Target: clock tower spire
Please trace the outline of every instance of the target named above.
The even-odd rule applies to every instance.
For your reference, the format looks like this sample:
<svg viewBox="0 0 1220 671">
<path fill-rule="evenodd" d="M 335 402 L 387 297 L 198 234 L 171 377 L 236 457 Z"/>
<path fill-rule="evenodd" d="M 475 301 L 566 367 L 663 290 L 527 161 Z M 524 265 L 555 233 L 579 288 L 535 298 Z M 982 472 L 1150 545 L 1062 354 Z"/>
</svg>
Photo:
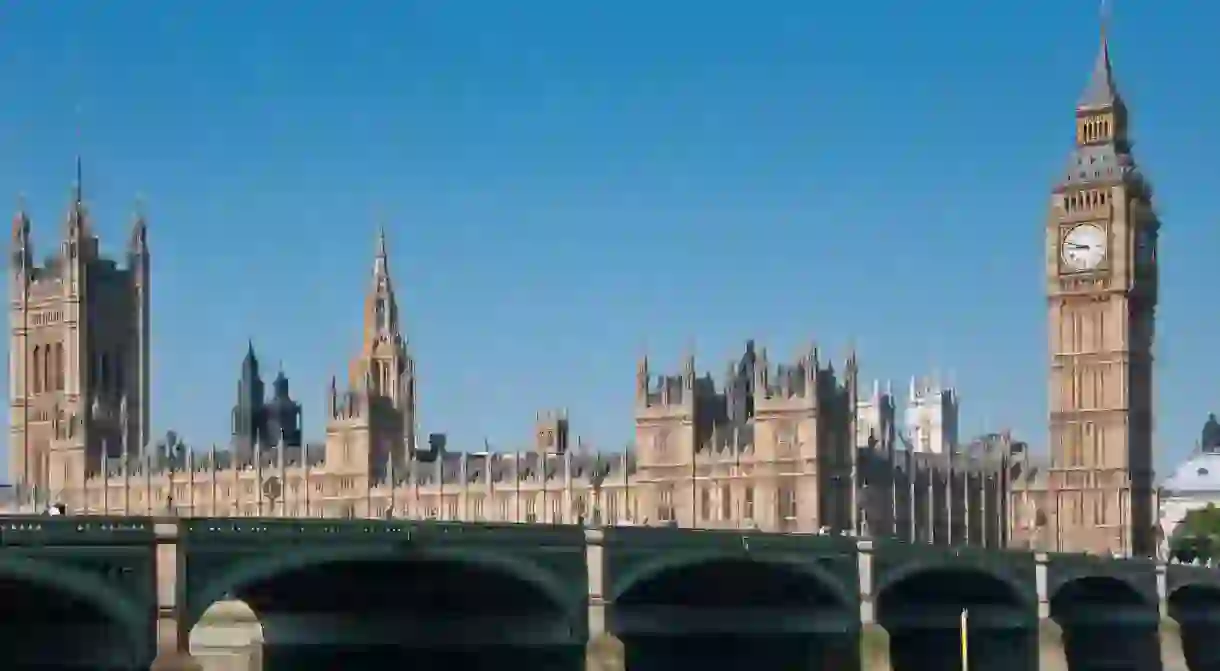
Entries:
<svg viewBox="0 0 1220 671">
<path fill-rule="evenodd" d="M 1152 445 L 1153 345 L 1158 272 L 1156 252 L 1159 223 L 1152 207 L 1152 190 L 1135 163 L 1128 137 L 1128 111 L 1115 82 L 1106 23 L 1103 16 L 1100 48 L 1075 114 L 1075 146 L 1053 192 L 1051 210 L 1046 227 L 1046 267 L 1050 356 L 1049 395 L 1049 432 L 1052 462 L 1045 503 L 1051 533 L 1046 539 L 1047 549 L 1147 556 L 1154 552 Z"/>
</svg>

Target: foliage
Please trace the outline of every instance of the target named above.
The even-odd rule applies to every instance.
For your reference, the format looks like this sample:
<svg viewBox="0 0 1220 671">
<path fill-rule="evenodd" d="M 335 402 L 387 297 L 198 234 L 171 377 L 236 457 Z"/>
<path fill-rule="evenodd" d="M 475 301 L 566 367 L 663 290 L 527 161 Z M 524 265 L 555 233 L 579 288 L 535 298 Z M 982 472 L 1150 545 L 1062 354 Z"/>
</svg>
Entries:
<svg viewBox="0 0 1220 671">
<path fill-rule="evenodd" d="M 1214 558 L 1220 559 L 1220 509 L 1213 504 L 1208 504 L 1206 508 L 1190 511 L 1176 530 L 1170 541 L 1170 552 L 1172 558 L 1188 564 L 1195 561 L 1206 562 Z"/>
</svg>

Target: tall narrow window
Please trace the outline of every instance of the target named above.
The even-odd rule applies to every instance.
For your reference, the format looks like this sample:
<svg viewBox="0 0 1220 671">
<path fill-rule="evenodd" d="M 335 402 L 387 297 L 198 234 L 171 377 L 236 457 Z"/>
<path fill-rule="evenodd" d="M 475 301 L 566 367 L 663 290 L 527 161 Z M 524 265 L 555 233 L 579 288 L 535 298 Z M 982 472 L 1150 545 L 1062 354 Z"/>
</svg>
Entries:
<svg viewBox="0 0 1220 671">
<path fill-rule="evenodd" d="M 97 387 L 98 391 L 104 392 L 109 389 L 110 374 L 109 367 L 110 362 L 108 354 L 100 354 L 99 367 L 99 378 Z"/>
<path fill-rule="evenodd" d="M 41 346 L 35 346 L 33 349 L 31 367 L 32 379 L 33 393 L 37 394 L 42 392 L 41 371 L 42 373 L 42 360 L 43 352 Z"/>
<path fill-rule="evenodd" d="M 52 367 L 53 349 L 51 345 L 48 345 L 43 348 L 42 365 L 43 363 L 42 378 L 42 388 L 47 391 L 51 391 L 53 380 Z"/>
<path fill-rule="evenodd" d="M 114 382 L 113 386 L 116 392 L 121 395 L 123 394 L 125 381 L 124 368 L 125 361 L 119 352 L 114 355 L 114 370 L 113 374 Z"/>
<path fill-rule="evenodd" d="M 777 499 L 778 513 L 781 520 L 794 520 L 797 516 L 797 506 L 795 486 L 790 482 L 780 485 Z"/>
<path fill-rule="evenodd" d="M 62 343 L 57 343 L 54 348 L 55 356 L 55 362 L 54 366 L 55 374 L 55 389 L 58 391 L 63 391 L 65 387 L 65 369 L 64 348 Z"/>
</svg>

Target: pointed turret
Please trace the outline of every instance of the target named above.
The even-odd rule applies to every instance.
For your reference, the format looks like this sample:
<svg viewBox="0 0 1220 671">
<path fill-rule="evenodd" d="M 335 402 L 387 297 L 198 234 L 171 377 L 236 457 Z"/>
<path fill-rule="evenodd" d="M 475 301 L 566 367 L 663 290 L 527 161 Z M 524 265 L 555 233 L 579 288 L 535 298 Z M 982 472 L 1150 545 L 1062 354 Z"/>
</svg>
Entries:
<svg viewBox="0 0 1220 671">
<path fill-rule="evenodd" d="M 147 223 L 143 205 L 138 203 L 133 219 L 127 247 L 127 253 L 130 258 L 140 257 L 146 255 L 148 250 L 147 231 Z"/>
<path fill-rule="evenodd" d="M 1076 188 L 1091 188 L 1116 182 L 1141 183 L 1146 186 L 1131 151 L 1128 108 L 1118 92 L 1112 67 L 1107 26 L 1107 17 L 1103 15 L 1099 49 L 1087 84 L 1077 103 L 1075 112 L 1076 142 L 1067 166 L 1057 186 L 1059 190 L 1070 190 Z M 1075 212 L 1081 209 L 1107 206 L 1101 200 L 1103 196 L 1093 193 L 1076 200 L 1070 200 L 1066 206 Z"/>
<path fill-rule="evenodd" d="M 88 235 L 88 220 L 83 197 L 83 172 L 81 156 L 77 156 L 75 167 L 75 178 L 73 183 L 71 200 L 66 220 L 67 234 L 69 238 L 76 236 L 84 237 Z"/>
<path fill-rule="evenodd" d="M 1113 107 L 1121 103 L 1115 83 L 1110 56 L 1107 32 L 1107 21 L 1103 16 L 1100 45 L 1089 80 L 1077 104 L 1078 110 L 1095 112 Z"/>
<path fill-rule="evenodd" d="M 366 301 L 366 348 L 379 340 L 392 339 L 396 336 L 400 336 L 397 303 L 389 270 L 388 255 L 385 232 L 383 228 L 378 229 L 372 276 L 372 285 Z"/>
<path fill-rule="evenodd" d="M 61 245 L 61 255 L 66 262 L 64 269 L 73 286 L 79 288 L 77 284 L 83 274 L 83 267 L 96 257 L 98 249 L 98 240 L 92 233 L 88 212 L 83 200 L 82 171 L 81 158 L 77 157 L 75 178 L 72 189 L 71 200 L 65 222 L 65 235 Z"/>
<path fill-rule="evenodd" d="M 350 386 L 357 391 L 390 398 L 402 408 L 414 402 L 403 397 L 407 382 L 414 376 L 414 368 L 406 347 L 406 339 L 401 329 L 398 306 L 389 269 L 388 248 L 384 229 L 379 227 L 376 238 L 371 285 L 365 300 L 364 333 L 360 355 L 352 363 L 350 374 Z"/>
<path fill-rule="evenodd" d="M 289 387 L 289 381 L 285 373 L 281 364 L 276 377 L 273 382 L 273 394 L 275 399 L 281 400 L 290 398 Z"/>
<path fill-rule="evenodd" d="M 259 373 L 259 363 L 253 345 L 252 339 L 249 339 L 247 352 L 242 363 L 242 375 L 243 379 L 250 379 L 257 378 Z"/>
<path fill-rule="evenodd" d="M 18 209 L 14 216 L 12 224 L 11 247 L 11 259 L 13 268 L 16 273 L 27 278 L 33 267 L 33 247 L 31 237 L 31 228 L 30 221 L 23 202 L 19 202 Z"/>
</svg>

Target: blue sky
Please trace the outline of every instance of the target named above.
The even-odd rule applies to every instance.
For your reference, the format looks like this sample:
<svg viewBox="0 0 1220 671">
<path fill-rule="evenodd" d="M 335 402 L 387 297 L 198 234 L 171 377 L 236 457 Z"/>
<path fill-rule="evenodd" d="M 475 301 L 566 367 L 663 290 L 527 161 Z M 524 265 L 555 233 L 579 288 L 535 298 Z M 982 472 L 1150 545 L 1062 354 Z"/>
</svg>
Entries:
<svg viewBox="0 0 1220 671">
<path fill-rule="evenodd" d="M 693 342 L 702 368 L 719 374 L 749 336 L 788 358 L 813 338 L 839 360 L 855 342 L 866 378 L 900 379 L 938 369 L 957 382 L 967 431 L 1011 427 L 1040 446 L 1045 443 L 1046 351 L 1041 242 L 1049 188 L 1071 149 L 1072 109 L 1098 47 L 1097 5 L 1086 1 L 817 3 L 795 0 L 745 5 L 727 2 L 437 2 L 291 3 L 171 3 L 133 0 L 119 3 L 6 3 L 0 14 L 0 193 L 25 193 L 42 250 L 62 231 L 75 154 L 84 155 L 87 196 L 106 248 L 119 248 L 138 193 L 148 202 L 154 269 L 154 429 L 176 428 L 194 443 L 226 439 L 238 367 L 249 337 L 272 369 L 281 359 L 306 410 L 307 431 L 319 436 L 325 385 L 356 350 L 377 222 L 387 226 L 396 284 L 420 371 L 423 429 L 449 432 L 456 446 L 525 445 L 537 410 L 566 405 L 576 430 L 596 445 L 619 446 L 630 437 L 634 361 L 646 349 L 658 366 L 673 369 Z M 1220 147 L 1220 85 L 1198 74 L 1220 60 L 1219 7 L 1182 0 L 1120 2 L 1111 32 L 1119 85 L 1133 108 L 1138 158 L 1156 185 L 1163 219 L 1157 434 L 1160 467 L 1187 451 L 1217 397 L 1215 259 L 1220 246 L 1213 156 Z"/>
</svg>

